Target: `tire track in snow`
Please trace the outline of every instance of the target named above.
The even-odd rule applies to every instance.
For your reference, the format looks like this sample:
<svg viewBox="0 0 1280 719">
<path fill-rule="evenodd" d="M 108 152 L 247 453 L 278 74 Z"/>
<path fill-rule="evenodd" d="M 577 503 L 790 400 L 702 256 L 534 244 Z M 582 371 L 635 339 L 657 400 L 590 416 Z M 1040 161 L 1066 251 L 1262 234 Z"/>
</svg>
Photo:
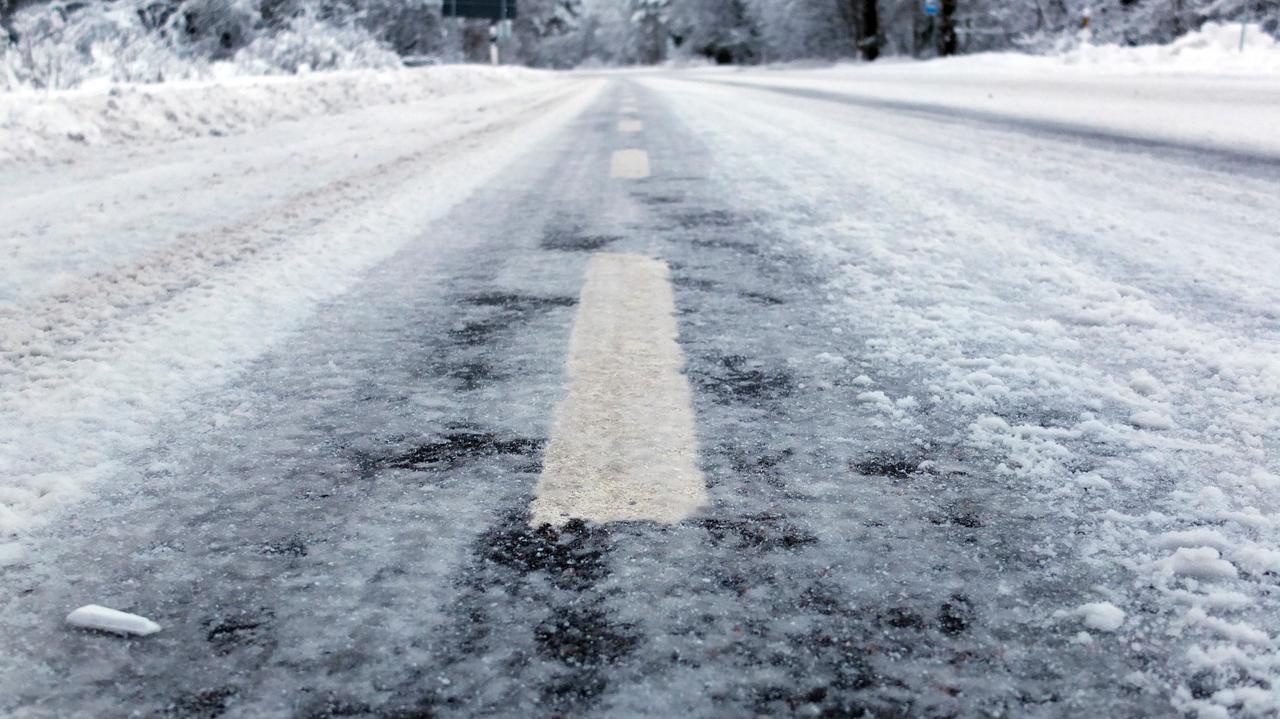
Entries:
<svg viewBox="0 0 1280 719">
<path fill-rule="evenodd" d="M 9 317 L 1 375 L 6 389 L 0 396 L 0 465 L 12 480 L 0 495 L 0 545 L 82 491 L 93 479 L 110 474 L 124 457 L 147 446 L 153 425 L 167 414 L 182 413 L 181 400 L 192 392 L 221 384 L 309 314 L 319 302 L 345 292 L 363 271 L 422 233 L 426 225 L 586 107 L 601 86 L 598 82 L 578 84 L 534 105 L 522 107 L 442 148 L 397 159 L 376 188 L 360 193 L 356 178 L 376 182 L 371 172 L 340 182 L 289 207 L 286 217 L 252 227 L 254 238 L 224 231 L 218 254 L 194 240 L 154 261 L 158 278 L 106 308 L 116 289 L 136 281 L 148 264 L 97 277 L 72 304 L 44 303 L 27 317 Z M 85 335 L 68 337 L 62 346 L 47 339 L 62 320 L 82 328 Z M 29 339 L 15 352 L 15 324 L 38 338 L 34 349 Z M 21 550 L 0 553 L 10 561 L 21 561 Z"/>
</svg>

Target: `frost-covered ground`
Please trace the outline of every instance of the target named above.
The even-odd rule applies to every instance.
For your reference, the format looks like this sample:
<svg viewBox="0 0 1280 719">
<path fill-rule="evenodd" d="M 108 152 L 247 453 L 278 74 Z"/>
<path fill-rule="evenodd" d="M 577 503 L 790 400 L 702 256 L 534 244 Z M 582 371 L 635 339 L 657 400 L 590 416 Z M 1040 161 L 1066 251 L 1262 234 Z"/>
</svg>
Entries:
<svg viewBox="0 0 1280 719">
<path fill-rule="evenodd" d="M 389 91 L 378 75 L 303 78 L 144 90 L 176 97 L 293 97 L 298 120 L 256 110 L 226 132 L 119 131 L 129 117 L 87 113 L 101 134 L 66 147 L 58 134 L 0 166 L 0 587 L 0 715 L 51 716 L 742 716 L 746 715 L 1268 717 L 1280 710 L 1280 316 L 1279 165 L 1269 143 L 1244 131 L 1271 121 L 1276 81 L 1098 77 L 965 72 L 960 95 L 946 62 L 878 68 L 599 76 L 472 75 L 469 91 L 366 107 Z M 670 526 L 633 522 L 531 529 L 528 516 L 587 257 L 600 250 L 645 254 L 669 263 L 709 502 L 692 519 Z M 85 603 L 136 613 L 163 627 L 145 639 L 122 639 L 68 628 L 62 618 Z M 647 149 L 652 178 L 610 180 L 611 153 Z M 970 109 L 1013 86 L 1024 99 Z M 1206 117 L 1236 119 L 1212 136 Z"/>
</svg>

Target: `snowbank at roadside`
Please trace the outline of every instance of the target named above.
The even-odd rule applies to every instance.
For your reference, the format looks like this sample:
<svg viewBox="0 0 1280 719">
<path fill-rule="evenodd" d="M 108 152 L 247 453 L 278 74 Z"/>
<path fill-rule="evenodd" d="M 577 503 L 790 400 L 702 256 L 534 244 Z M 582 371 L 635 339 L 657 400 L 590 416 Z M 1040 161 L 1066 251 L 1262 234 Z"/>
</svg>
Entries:
<svg viewBox="0 0 1280 719">
<path fill-rule="evenodd" d="M 857 100 L 930 110 L 958 110 L 957 115 L 1006 118 L 1113 135 L 1280 158 L 1280 42 L 1251 26 L 1243 54 L 1238 49 L 1240 26 L 1206 25 L 1205 29 L 1169 45 L 1128 48 L 1084 45 L 1056 56 L 1034 56 L 1012 53 L 990 53 L 918 62 L 910 61 L 845 64 L 818 69 L 762 68 L 726 72 L 714 70 L 689 71 L 729 81 L 841 94 Z"/>
<path fill-rule="evenodd" d="M 1276 79 L 1280 74 L 1280 41 L 1268 34 L 1258 25 L 1206 23 L 1201 29 L 1163 45 L 1124 46 L 1083 41 L 1057 54 L 1039 55 L 1011 52 L 992 52 L 932 60 L 917 64 L 928 65 L 938 72 L 955 71 L 965 73 L 975 70 L 1018 73 L 1037 72 L 1064 75 L 1078 74 L 1116 76 L 1153 75 L 1184 75 L 1248 77 Z M 1242 30 L 1245 41 L 1241 47 Z"/>
<path fill-rule="evenodd" d="M 1049 58 L 1071 67 L 1080 67 L 1125 74 L 1170 73 L 1275 77 L 1280 74 L 1280 41 L 1268 34 L 1258 25 L 1207 23 L 1197 32 L 1188 34 L 1166 45 L 1152 45 L 1132 47 L 1083 43 L 1057 58 Z"/>
<path fill-rule="evenodd" d="M 0 163 L 36 159 L 66 159 L 85 145 L 142 145 L 194 137 L 238 134 L 276 122 L 337 113 L 370 106 L 411 103 L 438 97 L 545 80 L 551 74 L 521 68 L 456 65 L 409 69 L 348 71 L 295 76 L 242 77 L 157 84 L 129 84 L 52 92 L 20 91 L 0 94 Z"/>
</svg>

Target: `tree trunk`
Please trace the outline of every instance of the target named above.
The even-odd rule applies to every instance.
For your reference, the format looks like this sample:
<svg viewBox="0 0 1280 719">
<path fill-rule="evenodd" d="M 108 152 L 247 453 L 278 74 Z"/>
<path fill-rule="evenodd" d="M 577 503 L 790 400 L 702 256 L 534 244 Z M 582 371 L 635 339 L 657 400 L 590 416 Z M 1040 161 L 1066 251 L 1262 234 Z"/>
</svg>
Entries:
<svg viewBox="0 0 1280 719">
<path fill-rule="evenodd" d="M 878 6 L 878 0 L 861 0 L 861 9 L 859 43 L 859 48 L 864 60 L 873 61 L 877 58 L 880 52 L 880 30 Z"/>
<path fill-rule="evenodd" d="M 955 22 L 955 15 L 957 8 L 958 0 L 941 0 L 939 51 L 939 56 L 948 56 L 953 55 L 957 52 L 958 44 Z"/>
</svg>

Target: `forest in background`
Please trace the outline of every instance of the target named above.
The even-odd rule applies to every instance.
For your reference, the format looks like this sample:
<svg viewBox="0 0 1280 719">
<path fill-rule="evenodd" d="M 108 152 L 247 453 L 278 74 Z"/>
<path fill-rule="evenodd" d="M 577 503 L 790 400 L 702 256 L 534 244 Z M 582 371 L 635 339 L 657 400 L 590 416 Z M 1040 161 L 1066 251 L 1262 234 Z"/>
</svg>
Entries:
<svg viewBox="0 0 1280 719">
<path fill-rule="evenodd" d="M 922 0 L 519 0 L 519 12 L 501 37 L 505 61 L 537 67 L 609 66 L 684 61 L 748 64 L 855 57 L 870 61 L 885 55 L 924 57 L 1004 49 L 1044 52 L 1060 51 L 1083 40 L 1132 45 L 1168 42 L 1211 21 L 1257 23 L 1274 35 L 1280 24 L 1280 0 L 936 0 L 936 13 L 927 14 Z M 398 65 L 407 56 L 418 62 L 484 61 L 488 54 L 489 22 L 443 18 L 439 0 L 0 0 L 0 86 L 71 87 L 91 79 L 146 82 L 204 75 L 218 63 L 233 64 L 240 75 Z"/>
</svg>

